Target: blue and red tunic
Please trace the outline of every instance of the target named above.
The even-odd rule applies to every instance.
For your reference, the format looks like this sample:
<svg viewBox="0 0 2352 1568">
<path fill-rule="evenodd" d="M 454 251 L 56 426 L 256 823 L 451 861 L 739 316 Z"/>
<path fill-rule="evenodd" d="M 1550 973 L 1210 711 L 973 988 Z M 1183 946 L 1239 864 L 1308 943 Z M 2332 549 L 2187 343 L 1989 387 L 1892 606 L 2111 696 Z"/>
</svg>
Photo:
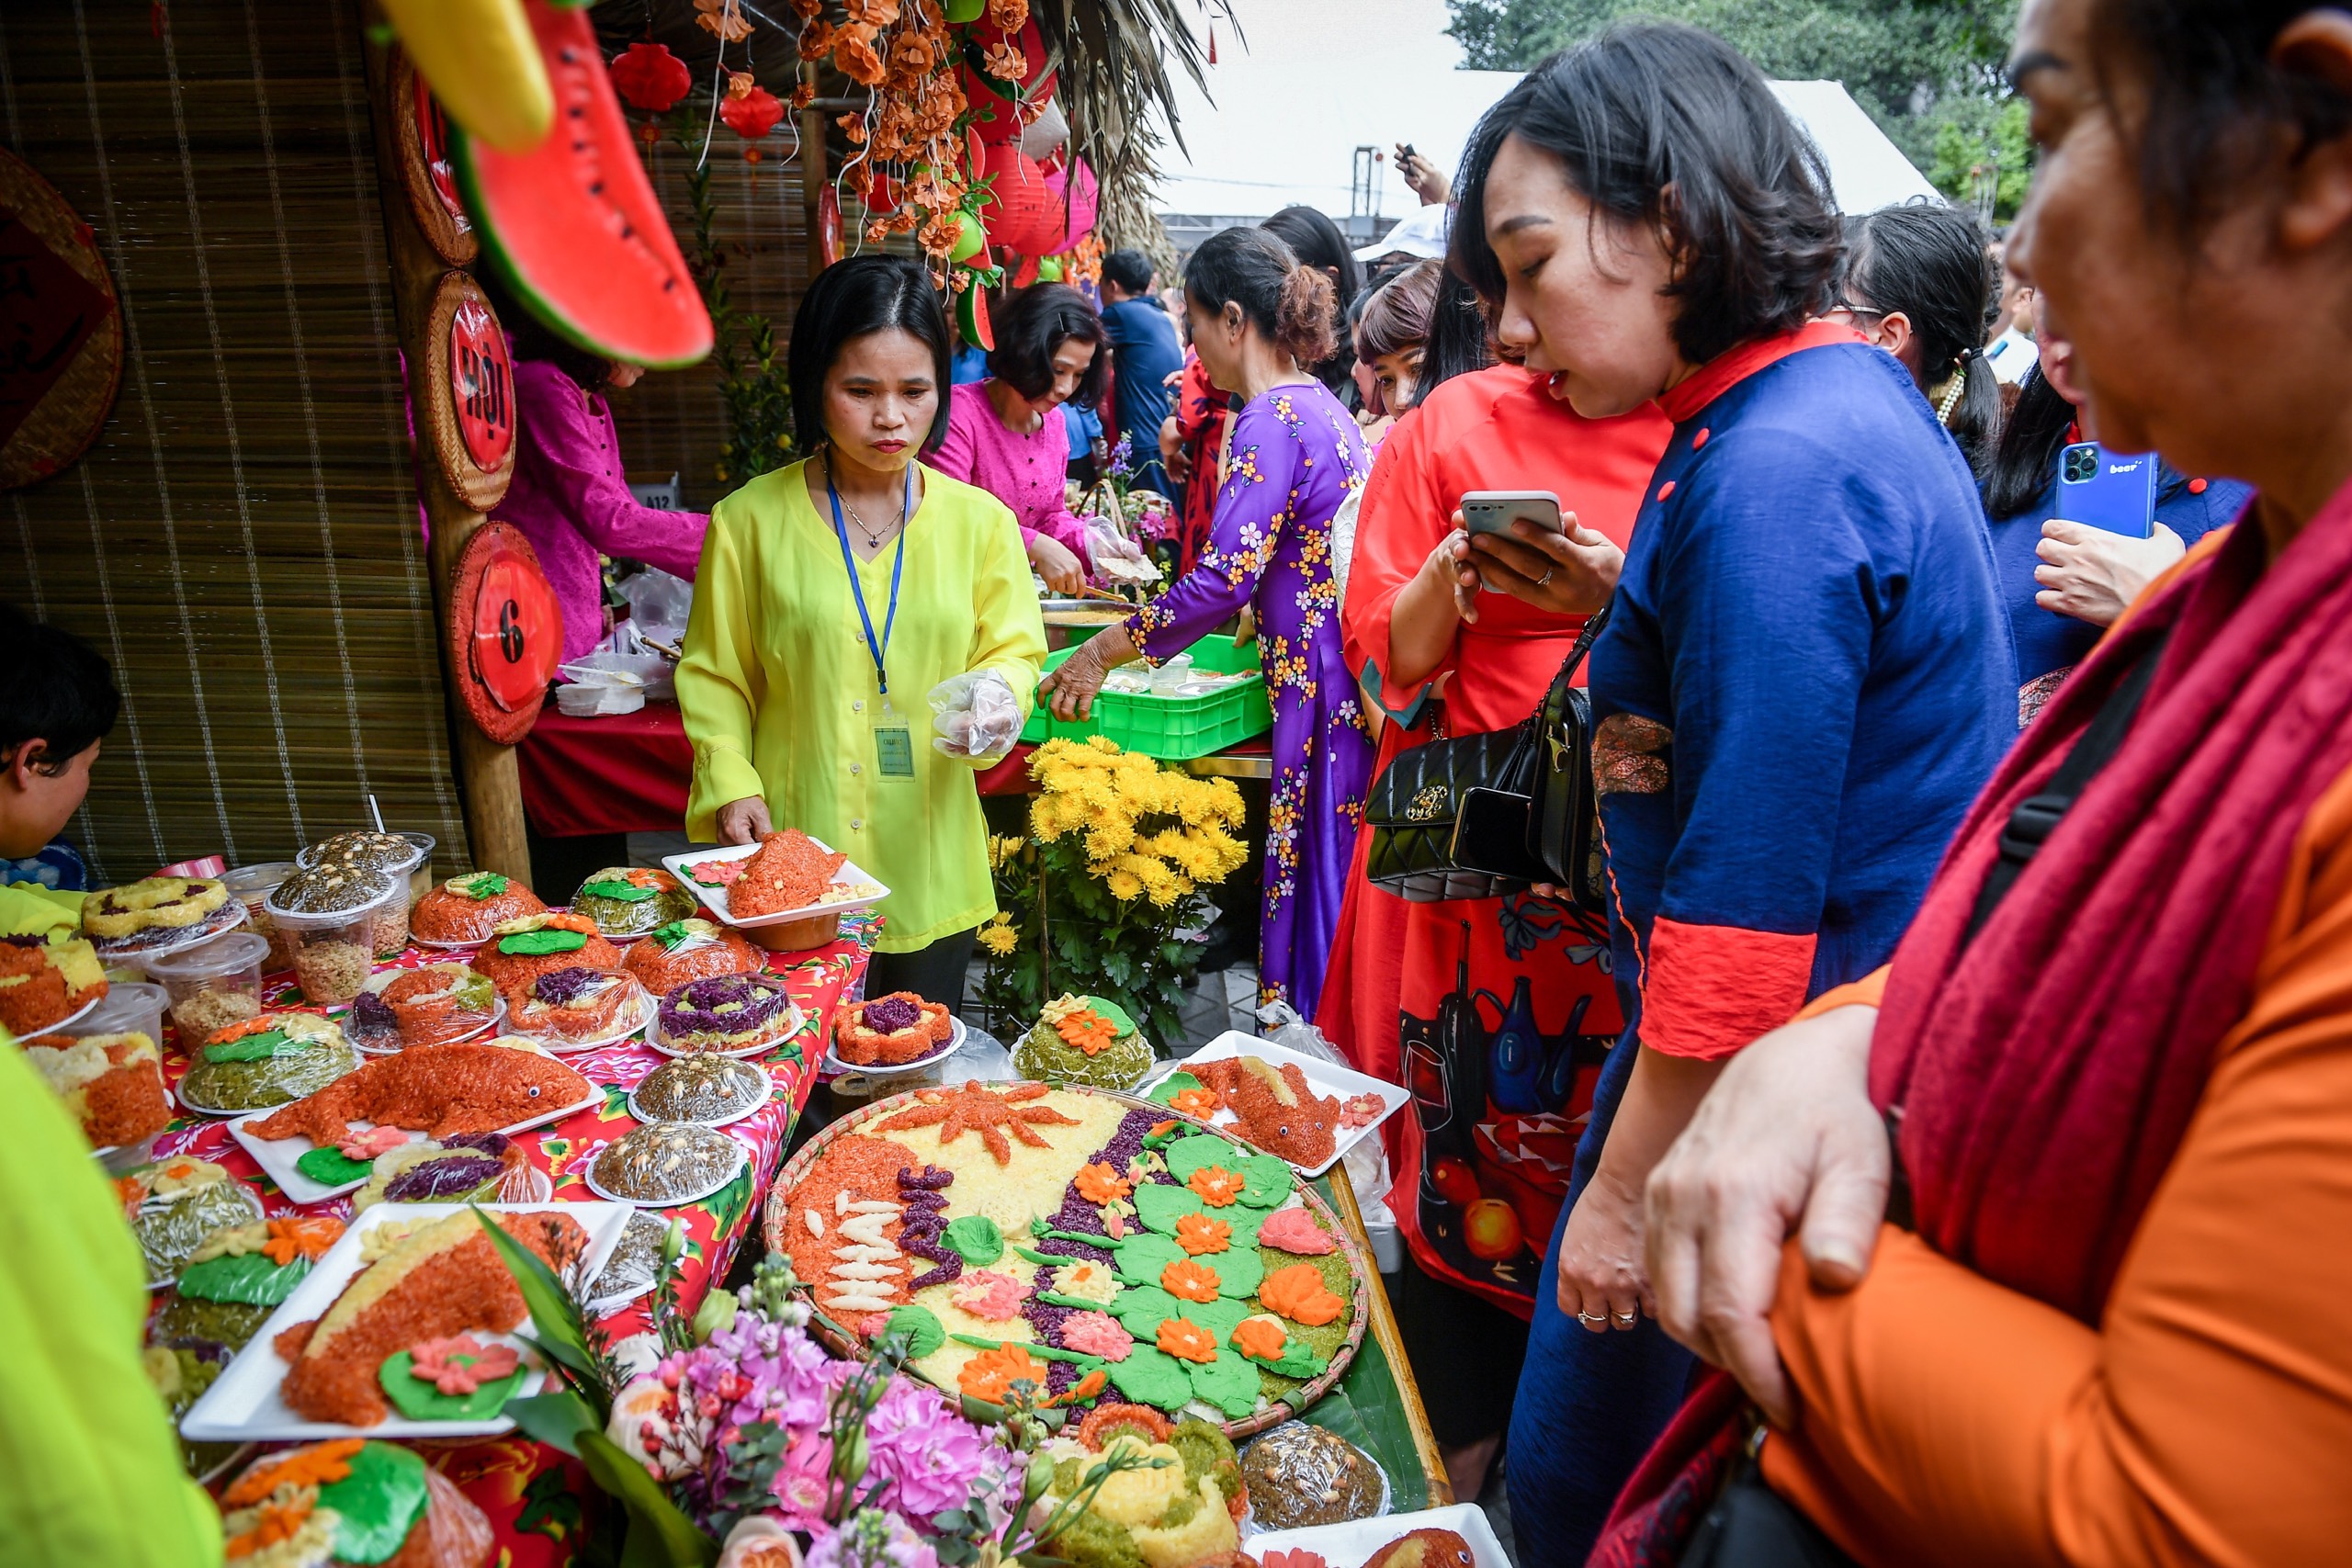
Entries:
<svg viewBox="0 0 2352 1568">
<path fill-rule="evenodd" d="M 1968 468 L 1899 363 L 1838 326 L 1816 324 L 1722 356 L 1658 400 L 1676 426 L 1637 515 L 1612 617 L 1590 657 L 1596 778 L 1612 892 L 1613 968 L 1628 1027 L 1645 1046 L 1674 1055 L 1719 1059 L 1788 1020 L 1809 998 L 1886 962 L 1964 811 L 2016 734 L 2016 661 L 1986 528 Z"/>
</svg>

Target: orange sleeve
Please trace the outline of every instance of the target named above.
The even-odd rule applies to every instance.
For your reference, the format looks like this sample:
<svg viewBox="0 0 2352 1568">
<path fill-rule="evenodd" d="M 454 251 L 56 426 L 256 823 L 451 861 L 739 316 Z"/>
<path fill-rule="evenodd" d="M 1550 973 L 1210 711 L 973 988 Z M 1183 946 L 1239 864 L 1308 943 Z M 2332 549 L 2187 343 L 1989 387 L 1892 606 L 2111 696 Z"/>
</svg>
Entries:
<svg viewBox="0 0 2352 1568">
<path fill-rule="evenodd" d="M 1408 725 L 1417 721 L 1419 699 L 1453 665 L 1459 639 L 1430 677 L 1408 691 L 1393 691 L 1384 683 L 1389 658 L 1390 620 L 1396 596 L 1418 573 L 1450 525 L 1451 505 L 1437 508 L 1422 410 L 1409 410 L 1392 429 L 1376 456 L 1360 503 L 1357 533 L 1341 620 L 1344 650 L 1350 668 L 1385 713 Z"/>
<path fill-rule="evenodd" d="M 1794 1016 L 1796 1020 L 1809 1019 L 1843 1006 L 1855 1005 L 1881 1007 L 1888 976 L 1890 965 L 1883 965 L 1857 980 L 1831 988 L 1807 1004 Z"/>
<path fill-rule="evenodd" d="M 2247 1015 L 2223 1042 L 2201 1103 L 2125 1258 L 2098 1329 L 1981 1278 L 1905 1234 L 1888 1232 L 1864 1284 L 1844 1296 L 1813 1292 L 1791 1246 L 1773 1325 L 1802 1404 L 1797 1430 L 1767 1440 L 1765 1473 L 1865 1563 L 2261 1564 L 2335 1561 L 2352 1533 L 2352 1491 L 2343 1484 L 2343 1456 L 2352 1452 L 2352 1344 L 2344 1304 L 2352 1298 L 2352 1185 L 2342 1155 L 2352 1140 L 2352 779 L 2347 773 L 2316 804 L 2300 832 Z"/>
</svg>

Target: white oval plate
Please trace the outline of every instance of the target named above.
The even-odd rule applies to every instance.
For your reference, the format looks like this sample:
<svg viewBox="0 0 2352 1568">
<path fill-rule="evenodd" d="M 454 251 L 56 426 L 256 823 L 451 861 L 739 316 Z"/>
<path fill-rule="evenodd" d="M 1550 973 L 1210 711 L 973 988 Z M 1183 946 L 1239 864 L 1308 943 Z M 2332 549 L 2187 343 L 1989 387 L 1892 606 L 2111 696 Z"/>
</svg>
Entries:
<svg viewBox="0 0 2352 1568">
<path fill-rule="evenodd" d="M 589 1189 L 600 1198 L 613 1202 L 631 1204 L 643 1209 L 668 1209 L 698 1201 L 714 1194 L 730 1183 L 750 1166 L 751 1153 L 738 1142 L 737 1146 L 741 1158 L 725 1175 L 699 1190 L 665 1200 L 656 1200 L 621 1195 L 604 1188 L 594 1174 L 594 1159 L 582 1168 L 582 1178 Z"/>
<path fill-rule="evenodd" d="M 754 1044 L 724 1051 L 673 1045 L 662 1031 L 656 1009 L 656 1016 L 647 1032 L 647 1042 L 659 1053 L 673 1057 L 707 1054 L 741 1058 L 763 1055 L 778 1048 L 807 1026 L 807 1017 L 797 1004 L 787 998 L 787 1025 L 772 1035 Z"/>
<path fill-rule="evenodd" d="M 944 1043 L 929 1054 L 904 1063 L 893 1064 L 860 1065 L 848 1062 L 839 1056 L 833 1045 L 829 1043 L 821 1066 L 827 1075 L 858 1075 L 871 1078 L 888 1078 L 920 1072 L 944 1060 L 964 1045 L 969 1032 L 963 1020 L 951 1015 L 951 1034 Z"/>
<path fill-rule="evenodd" d="M 744 1109 L 716 1121 L 670 1116 L 655 1116 L 639 1110 L 635 1089 L 630 1091 L 627 1103 L 630 1115 L 640 1123 L 669 1122 L 722 1128 L 748 1119 L 770 1102 L 774 1095 L 774 1081 L 765 1069 L 755 1063 L 749 1063 L 768 1086 L 761 1097 Z"/>
</svg>

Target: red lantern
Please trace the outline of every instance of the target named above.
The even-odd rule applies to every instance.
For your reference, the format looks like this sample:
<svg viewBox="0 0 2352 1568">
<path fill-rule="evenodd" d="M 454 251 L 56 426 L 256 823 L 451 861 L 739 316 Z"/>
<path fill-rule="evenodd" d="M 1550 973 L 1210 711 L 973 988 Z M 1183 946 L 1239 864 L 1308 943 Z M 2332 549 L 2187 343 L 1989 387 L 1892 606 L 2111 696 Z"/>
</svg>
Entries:
<svg viewBox="0 0 2352 1568">
<path fill-rule="evenodd" d="M 782 119 L 785 111 L 782 103 L 764 88 L 754 86 L 739 96 L 730 95 L 720 106 L 719 115 L 729 127 L 746 139 L 755 141 L 770 133 Z"/>
<path fill-rule="evenodd" d="M 622 98 L 634 108 L 656 114 L 666 113 L 690 90 L 691 80 L 687 66 L 664 45 L 639 42 L 631 44 L 624 54 L 610 63 L 609 77 Z"/>
<path fill-rule="evenodd" d="M 1000 143 L 987 146 L 978 173 L 991 179 L 990 191 L 994 199 L 981 209 L 989 245 L 1026 254 L 1044 254 L 1059 248 L 1064 230 L 1064 207 L 1035 161 L 1022 153 L 1015 143 Z"/>
</svg>

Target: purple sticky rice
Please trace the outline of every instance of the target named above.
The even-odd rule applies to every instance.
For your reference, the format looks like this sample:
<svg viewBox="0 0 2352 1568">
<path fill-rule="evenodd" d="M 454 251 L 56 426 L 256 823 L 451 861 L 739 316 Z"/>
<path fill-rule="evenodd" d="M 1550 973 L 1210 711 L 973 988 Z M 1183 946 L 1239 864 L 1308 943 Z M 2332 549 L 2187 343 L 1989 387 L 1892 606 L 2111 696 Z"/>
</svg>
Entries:
<svg viewBox="0 0 2352 1568">
<path fill-rule="evenodd" d="M 465 1149 L 493 1157 L 503 1156 L 512 1140 L 504 1134 L 493 1132 L 451 1133 L 438 1140 L 445 1149 Z"/>
<path fill-rule="evenodd" d="M 385 1187 L 384 1199 L 388 1201 L 430 1201 L 470 1191 L 501 1172 L 502 1161 L 490 1156 L 466 1152 L 448 1157 L 427 1159 L 400 1173 Z"/>
<path fill-rule="evenodd" d="M 862 1012 L 861 1021 L 865 1028 L 878 1033 L 890 1034 L 907 1029 L 920 1021 L 922 1016 L 921 1010 L 912 1003 L 901 998 L 890 996 L 867 1003 Z"/>
<path fill-rule="evenodd" d="M 902 1168 L 898 1178 L 903 1207 L 898 1245 L 903 1252 L 933 1261 L 936 1267 L 909 1281 L 909 1292 L 933 1285 L 951 1282 L 960 1278 L 965 1262 L 961 1256 L 938 1243 L 944 1228 L 945 1188 L 953 1182 L 953 1172 L 926 1164 L 919 1173 L 910 1168 Z"/>
<path fill-rule="evenodd" d="M 537 999 L 550 1006 L 565 1006 L 609 978 L 605 972 L 584 966 L 571 966 L 540 974 L 534 982 L 534 995 Z"/>
<path fill-rule="evenodd" d="M 379 993 L 362 990 L 352 1003 L 351 1021 L 355 1032 L 364 1035 L 398 1034 L 398 1020 L 395 1010 Z"/>
<path fill-rule="evenodd" d="M 784 1013 L 789 999 L 782 984 L 765 978 L 748 975 L 726 975 L 690 981 L 672 990 L 660 1003 L 659 1012 L 662 1030 L 673 1041 L 696 1035 L 751 1038 L 759 1034 Z M 717 1009 L 736 1004 L 736 1010 L 721 1014 Z"/>
<path fill-rule="evenodd" d="M 1154 1112 L 1134 1110 L 1124 1117 L 1109 1141 L 1086 1163 L 1106 1163 L 1121 1172 L 1141 1152 L 1144 1137 L 1160 1118 Z M 1033 1325 L 1041 1343 L 1061 1348 L 1061 1329 L 1075 1310 L 1038 1300 L 1038 1292 L 1047 1290 L 1050 1278 L 1042 1268 L 1022 1309 L 1022 1315 Z M 1108 1237 L 1098 1208 L 1078 1193 L 1073 1180 L 1048 1228 Z M 1056 1238 L 1039 1239 L 1032 1250 L 1049 1256 L 1111 1264 L 1115 1257 L 1109 1248 Z M 1048 1368 L 1049 1389 L 1057 1393 L 1075 1384 L 1081 1372 L 1072 1363 L 1054 1362 Z"/>
</svg>

